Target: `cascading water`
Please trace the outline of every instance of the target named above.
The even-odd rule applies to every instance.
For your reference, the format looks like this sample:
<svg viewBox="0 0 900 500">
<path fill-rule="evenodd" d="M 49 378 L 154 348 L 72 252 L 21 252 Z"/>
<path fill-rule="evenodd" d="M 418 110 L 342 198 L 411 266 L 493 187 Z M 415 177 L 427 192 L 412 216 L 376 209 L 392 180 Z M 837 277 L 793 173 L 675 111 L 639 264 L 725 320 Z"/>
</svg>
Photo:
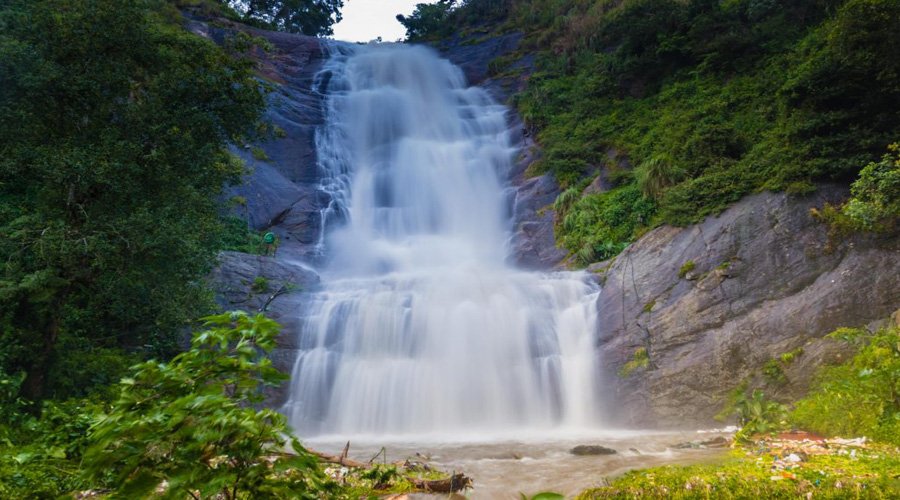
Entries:
<svg viewBox="0 0 900 500">
<path fill-rule="evenodd" d="M 284 409 L 294 427 L 304 434 L 361 434 L 482 433 L 557 426 L 586 426 L 596 422 L 594 329 L 597 287 L 582 273 L 540 273 L 521 271 L 506 263 L 510 226 L 504 180 L 516 151 L 510 144 L 505 108 L 493 102 L 482 89 L 466 86 L 461 71 L 426 48 L 390 45 L 358 46 L 336 44 L 317 84 L 327 90 L 327 119 L 316 140 L 326 185 L 335 201 L 330 210 L 348 221 L 328 234 L 325 244 L 329 260 L 322 272 L 324 290 L 311 295 L 297 343 L 301 351 L 293 371 L 290 398 Z"/>
</svg>

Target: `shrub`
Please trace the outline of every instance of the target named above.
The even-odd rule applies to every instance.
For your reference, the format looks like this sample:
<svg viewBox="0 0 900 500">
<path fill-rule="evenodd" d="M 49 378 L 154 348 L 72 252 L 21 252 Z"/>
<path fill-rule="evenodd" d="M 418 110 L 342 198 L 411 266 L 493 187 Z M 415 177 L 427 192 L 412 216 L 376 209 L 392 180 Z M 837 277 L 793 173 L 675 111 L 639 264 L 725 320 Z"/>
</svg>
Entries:
<svg viewBox="0 0 900 500">
<path fill-rule="evenodd" d="M 865 330 L 844 328 L 835 331 L 829 336 L 857 346 L 858 353 L 845 364 L 823 368 L 810 394 L 796 403 L 790 419 L 798 426 L 830 436 L 865 436 L 900 445 L 900 330 L 897 326 L 872 333 Z"/>
<path fill-rule="evenodd" d="M 169 497 L 221 497 L 229 500 L 241 497 L 318 498 L 328 486 L 313 457 L 289 433 L 284 417 L 273 410 L 253 408 L 263 400 L 262 389 L 282 383 L 287 377 L 273 367 L 266 354 L 274 348 L 279 325 L 261 315 L 251 316 L 239 311 L 205 318 L 208 330 L 194 334 L 190 350 L 177 356 L 169 363 L 150 361 L 135 366 L 133 376 L 121 381 L 119 397 L 110 410 L 97 419 L 90 432 L 90 446 L 85 455 L 85 465 L 89 474 L 98 481 L 112 475 L 116 495 L 133 498 L 148 496 L 165 481 Z M 296 455 L 285 455 L 282 450 L 289 440 Z"/>
<path fill-rule="evenodd" d="M 678 274 L 679 278 L 684 278 L 692 271 L 696 268 L 696 263 L 692 260 L 687 260 L 679 269 Z"/>
<path fill-rule="evenodd" d="M 756 389 L 751 392 L 745 392 L 739 395 L 734 405 L 734 413 L 739 419 L 742 429 L 735 437 L 736 440 L 745 440 L 756 434 L 770 433 L 786 427 L 787 409 L 783 404 L 767 399 L 762 391 Z"/>
<path fill-rule="evenodd" d="M 632 359 L 625 363 L 618 373 L 622 377 L 627 377 L 636 370 L 648 367 L 650 362 L 649 354 L 647 349 L 643 347 L 636 349 L 632 356 Z"/>
<path fill-rule="evenodd" d="M 644 195 L 657 200 L 665 189 L 676 184 L 684 178 L 685 171 L 677 166 L 668 155 L 656 155 L 640 165 L 635 172 L 636 181 Z"/>
</svg>

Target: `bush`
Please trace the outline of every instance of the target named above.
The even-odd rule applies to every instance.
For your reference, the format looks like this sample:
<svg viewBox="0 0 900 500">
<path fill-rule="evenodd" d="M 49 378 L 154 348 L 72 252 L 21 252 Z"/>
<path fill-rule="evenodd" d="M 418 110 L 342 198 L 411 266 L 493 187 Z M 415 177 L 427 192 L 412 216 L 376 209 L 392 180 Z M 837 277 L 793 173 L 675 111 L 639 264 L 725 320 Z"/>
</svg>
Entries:
<svg viewBox="0 0 900 500">
<path fill-rule="evenodd" d="M 257 410 L 252 406 L 263 401 L 263 388 L 277 386 L 288 378 L 273 367 L 266 354 L 274 348 L 279 325 L 263 316 L 236 312 L 205 318 L 208 330 L 194 334 L 191 349 L 167 363 L 149 361 L 135 366 L 133 376 L 122 381 L 119 396 L 109 411 L 97 419 L 90 432 L 90 446 L 85 455 L 86 472 L 97 481 L 112 477 L 116 495 L 135 498 L 147 496 L 166 481 L 168 497 L 219 496 L 229 500 L 243 497 L 318 498 L 330 487 L 319 470 L 316 459 L 291 437 L 283 416 L 270 409 Z M 283 453 L 287 441 L 291 443 L 296 456 Z"/>
<path fill-rule="evenodd" d="M 655 208 L 653 201 L 643 196 L 635 184 L 631 184 L 606 192 L 587 195 L 575 202 L 565 213 L 557 229 L 560 243 L 571 251 L 578 264 L 585 265 L 610 258 L 622 251 L 635 237 L 636 233 L 649 223 Z"/>
<path fill-rule="evenodd" d="M 872 333 L 865 330 L 844 328 L 835 331 L 829 336 L 857 346 L 858 352 L 851 360 L 842 365 L 823 368 L 809 395 L 796 403 L 790 419 L 795 425 L 829 436 L 855 437 L 864 436 L 900 445 L 900 330 L 897 326 Z"/>
</svg>

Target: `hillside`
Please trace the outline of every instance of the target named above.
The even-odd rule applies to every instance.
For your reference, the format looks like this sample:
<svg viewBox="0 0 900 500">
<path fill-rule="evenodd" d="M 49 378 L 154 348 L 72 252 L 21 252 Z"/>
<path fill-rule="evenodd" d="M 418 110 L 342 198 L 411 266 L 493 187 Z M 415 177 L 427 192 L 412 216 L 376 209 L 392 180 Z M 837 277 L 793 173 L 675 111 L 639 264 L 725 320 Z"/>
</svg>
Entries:
<svg viewBox="0 0 900 500">
<path fill-rule="evenodd" d="M 749 193 L 770 190 L 799 194 L 812 192 L 819 181 L 850 183 L 865 165 L 880 158 L 900 135 L 900 63 L 894 54 L 900 51 L 900 4 L 894 1 L 676 1 L 672 0 L 562 1 L 470 0 L 459 5 L 442 1 L 444 8 L 419 11 L 418 24 L 406 19 L 411 39 L 442 44 L 462 37 L 461 45 L 475 45 L 507 33 L 521 34 L 521 43 L 488 63 L 491 76 L 519 80 L 521 89 L 508 97 L 542 149 L 542 157 L 529 168 L 532 175 L 551 172 L 563 190 L 557 201 L 557 240 L 571 253 L 574 264 L 584 265 L 611 257 L 644 232 L 660 224 L 685 225 L 717 213 Z"/>
</svg>

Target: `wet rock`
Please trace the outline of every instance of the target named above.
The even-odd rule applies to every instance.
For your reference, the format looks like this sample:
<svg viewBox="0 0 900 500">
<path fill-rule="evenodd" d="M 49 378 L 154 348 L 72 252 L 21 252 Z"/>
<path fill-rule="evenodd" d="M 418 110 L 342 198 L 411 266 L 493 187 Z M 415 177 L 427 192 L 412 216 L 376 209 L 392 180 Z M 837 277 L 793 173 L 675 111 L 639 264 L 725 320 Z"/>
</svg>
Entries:
<svg viewBox="0 0 900 500">
<path fill-rule="evenodd" d="M 240 184 L 226 188 L 225 199 L 232 204 L 236 215 L 246 220 L 253 229 L 260 230 L 270 227 L 291 208 L 302 195 L 301 188 L 289 180 L 277 169 L 268 163 L 255 160 L 248 151 L 234 149 L 248 166 L 248 171 Z"/>
<path fill-rule="evenodd" d="M 489 67 L 491 62 L 498 57 L 508 54 L 516 50 L 523 37 L 522 33 L 515 32 L 497 36 L 461 35 L 457 34 L 438 43 L 436 48 L 447 58 L 462 69 L 469 83 L 475 85 L 484 83 L 490 75 Z"/>
<path fill-rule="evenodd" d="M 569 453 L 579 456 L 587 456 L 608 455 L 617 454 L 616 450 L 599 445 L 580 445 L 571 449 Z"/>
<path fill-rule="evenodd" d="M 278 346 L 270 355 L 275 367 L 283 372 L 290 373 L 298 353 L 295 347 L 301 323 L 299 319 L 305 305 L 305 293 L 316 290 L 319 285 L 319 275 L 301 264 L 273 257 L 246 254 L 238 252 L 221 252 L 216 266 L 209 279 L 219 305 L 225 310 L 242 310 L 254 313 L 264 310 L 268 317 L 278 322 L 282 327 L 278 340 Z M 266 389 L 267 405 L 277 408 L 287 400 L 287 384 L 279 387 Z"/>
<path fill-rule="evenodd" d="M 722 436 L 718 436 L 707 440 L 693 441 L 679 443 L 671 446 L 674 449 L 696 449 L 719 448 L 723 448 L 729 446 L 730 440 Z"/>
<path fill-rule="evenodd" d="M 665 226 L 654 229 L 619 255 L 605 273 L 604 288 L 598 300 L 598 344 L 604 364 L 603 385 L 610 389 L 606 397 L 620 423 L 638 426 L 707 427 L 721 408 L 729 392 L 742 383 L 762 384 L 761 368 L 770 360 L 802 346 L 803 353 L 783 369 L 789 384 L 767 390 L 767 396 L 791 401 L 804 394 L 819 365 L 847 356 L 847 346 L 824 337 L 838 327 L 863 325 L 893 313 L 900 299 L 900 235 L 856 236 L 839 242 L 829 241 L 827 226 L 810 217 L 810 208 L 839 202 L 847 195 L 846 188 L 824 185 L 812 196 L 796 197 L 781 193 L 761 193 L 747 197 L 719 215 L 694 226 L 679 228 Z M 648 349 L 649 367 L 638 376 L 620 377 L 616 372 L 641 347 Z M 678 278 L 679 268 L 690 259 L 695 262 L 696 281 Z M 655 304 L 650 312 L 644 309 L 647 303 Z"/>
</svg>

